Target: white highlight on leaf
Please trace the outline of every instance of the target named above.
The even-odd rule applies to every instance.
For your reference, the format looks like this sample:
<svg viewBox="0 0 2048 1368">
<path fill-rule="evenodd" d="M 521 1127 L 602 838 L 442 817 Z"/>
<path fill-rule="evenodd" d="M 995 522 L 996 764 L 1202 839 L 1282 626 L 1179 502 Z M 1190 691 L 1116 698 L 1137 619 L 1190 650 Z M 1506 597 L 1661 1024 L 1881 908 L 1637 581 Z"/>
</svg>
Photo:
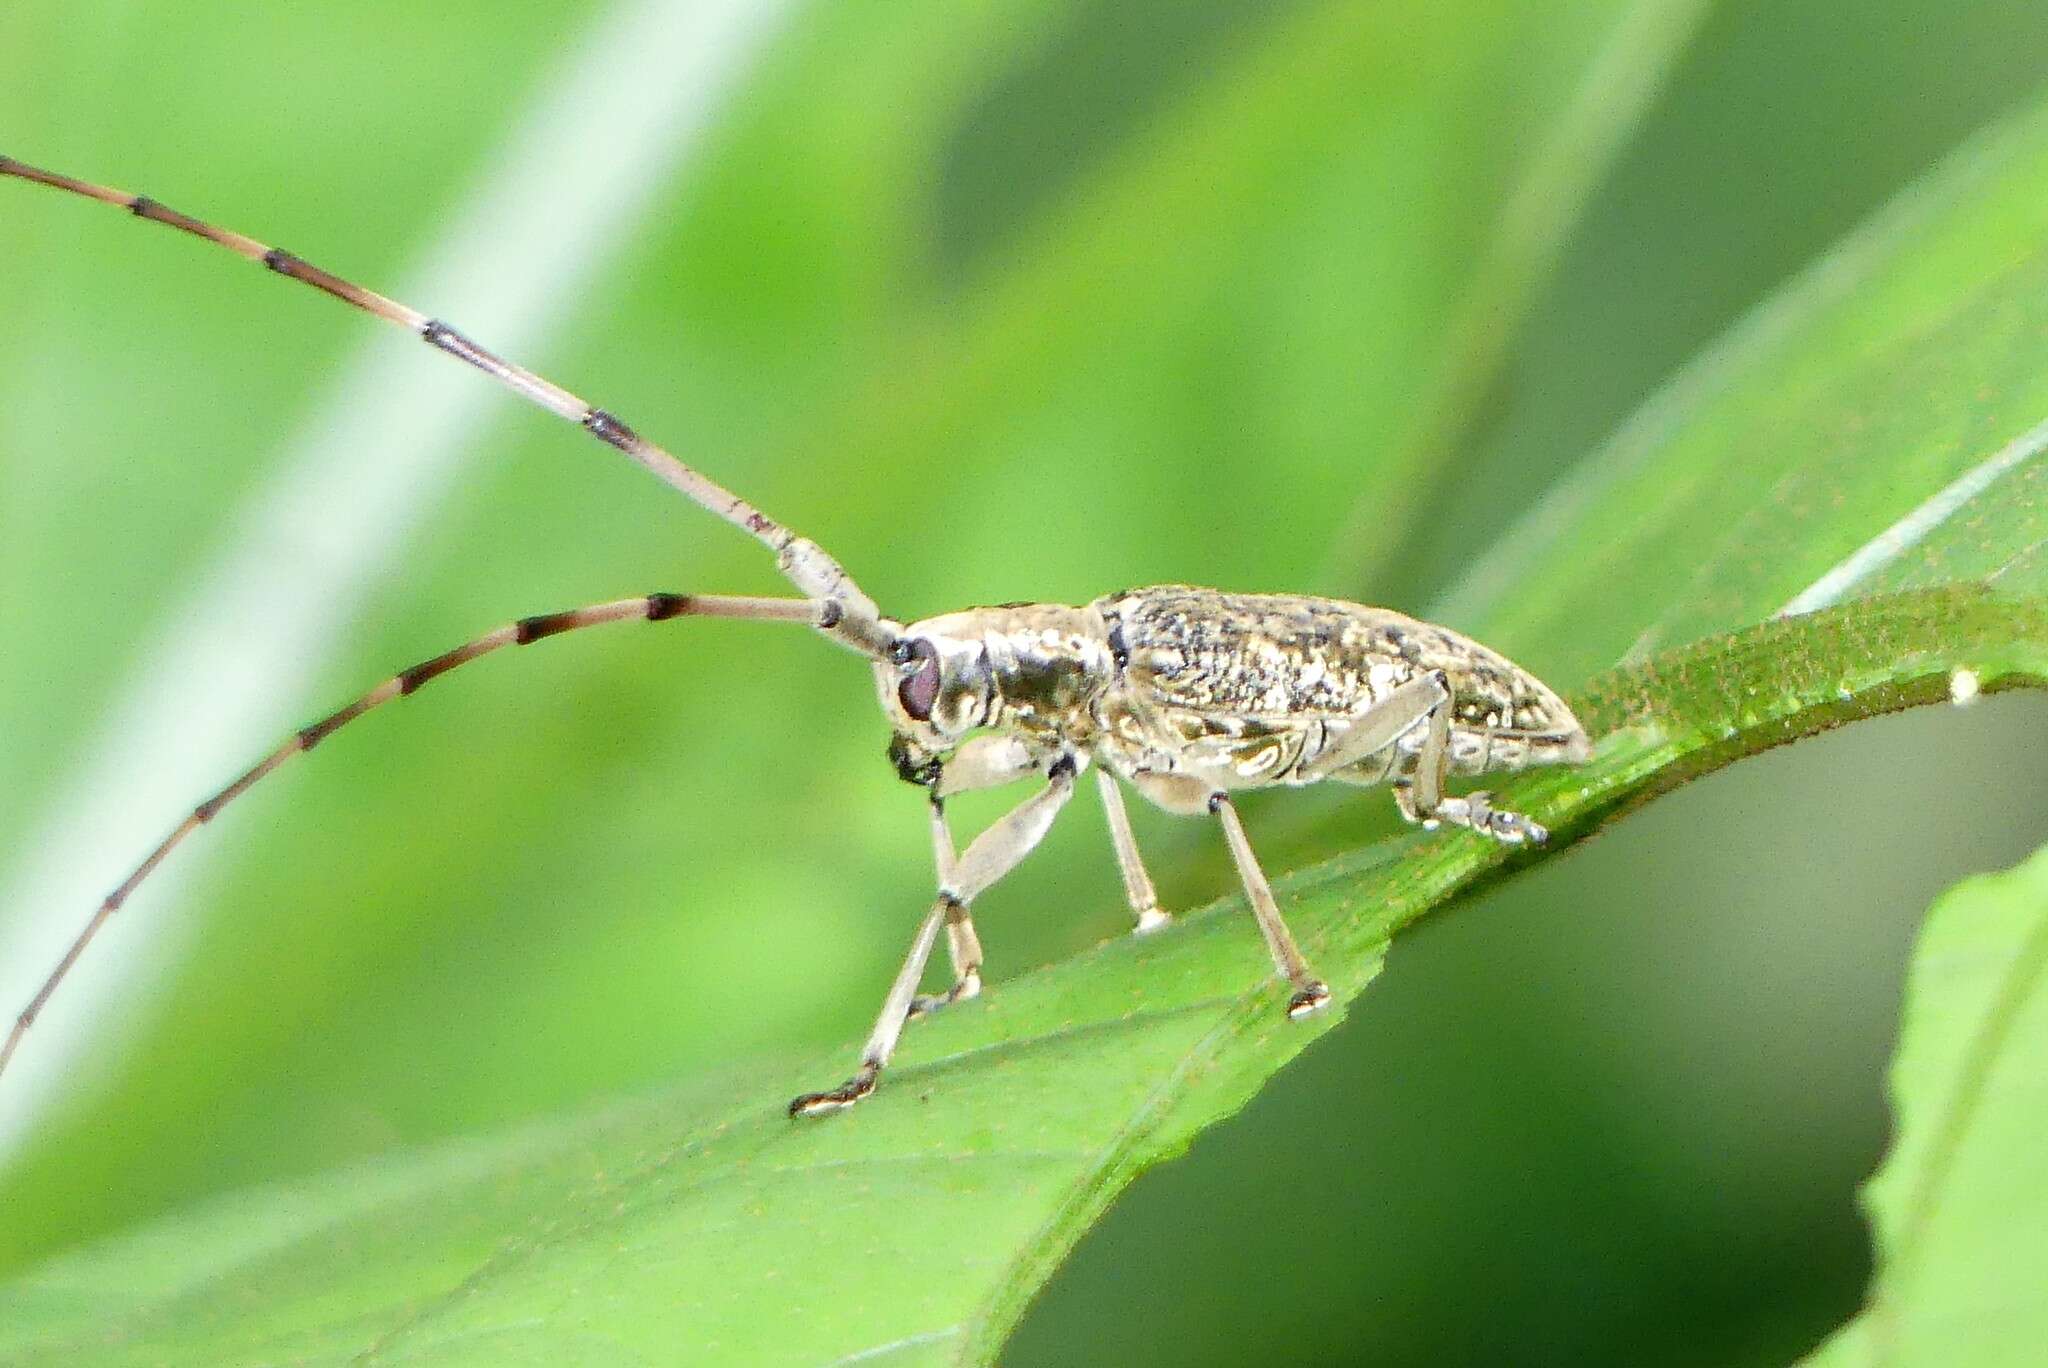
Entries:
<svg viewBox="0 0 2048 1368">
<path fill-rule="evenodd" d="M 1982 180 L 2004 164 L 2020 134 L 2013 126 L 1995 125 L 1966 141 L 1933 171 L 1914 182 L 1834 248 L 1754 306 L 1715 341 L 1666 380 L 1594 450 L 1572 467 L 1425 609 L 1425 618 L 1468 629 L 1501 606 L 1539 571 L 1564 538 L 1575 535 L 1597 550 L 1586 522 L 1604 498 L 1644 476 L 1678 433 L 1828 309 L 1836 306 L 1876 271 L 1907 236 L 1934 221 L 1965 187 Z"/>
<path fill-rule="evenodd" d="M 836 1358 L 822 1365 L 821 1368 L 844 1368 L 848 1365 L 873 1361 L 905 1350 L 943 1341 L 957 1336 L 965 1329 L 964 1325 L 955 1325 L 935 1330 L 915 1334 Z"/>
<path fill-rule="evenodd" d="M 501 389 L 385 328 L 373 329 L 276 460 L 273 478 L 229 521 L 231 539 L 189 588 L 161 596 L 171 604 L 137 654 L 143 664 L 115 689 L 105 725 L 45 814 L 10 853 L 0 910 L 20 914 L 0 931 L 0 1014 L 24 1004 L 107 890 L 197 802 L 303 718 L 309 684 L 357 614 L 405 562 L 402 549 L 436 511 L 472 456 L 482 420 L 515 406 Z M 621 0 L 547 78 L 393 296 L 452 319 L 503 355 L 530 357 L 577 306 L 585 285 L 625 244 L 689 157 L 789 6 L 789 0 Z M 90 1079 L 87 1045 L 114 1002 L 138 996 L 146 968 L 166 961 L 193 926 L 166 895 L 225 843 L 217 839 L 189 841 L 102 934 L 25 1040 L 0 1091 L 0 1156 L 19 1146 L 33 1117 L 60 1085 Z"/>
<path fill-rule="evenodd" d="M 1950 483 L 1819 578 L 1779 610 L 1777 617 L 1797 616 L 1839 603 L 1857 586 L 1913 548 L 2004 475 L 2048 449 L 2048 420 L 2043 421 Z"/>
</svg>

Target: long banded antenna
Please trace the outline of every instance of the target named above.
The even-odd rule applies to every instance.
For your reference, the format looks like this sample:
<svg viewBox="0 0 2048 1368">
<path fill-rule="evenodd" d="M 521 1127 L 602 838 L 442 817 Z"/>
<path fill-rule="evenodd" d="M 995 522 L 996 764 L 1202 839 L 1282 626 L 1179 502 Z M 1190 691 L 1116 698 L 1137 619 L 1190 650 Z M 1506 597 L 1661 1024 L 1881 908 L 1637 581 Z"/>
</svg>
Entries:
<svg viewBox="0 0 2048 1368">
<path fill-rule="evenodd" d="M 779 569 L 804 596 L 836 600 L 842 610 L 831 624 L 819 626 L 827 635 L 876 660 L 886 659 L 894 635 L 880 624 L 879 610 L 839 563 L 817 546 L 639 434 L 622 420 L 536 373 L 496 355 L 449 324 L 333 274 L 293 254 L 181 213 L 154 199 L 71 177 L 0 155 L 0 177 L 13 177 L 128 210 L 135 216 L 192 234 L 415 334 L 431 346 L 482 371 L 532 403 L 581 427 L 708 511 L 755 537 L 776 555 Z"/>
<path fill-rule="evenodd" d="M 352 721 L 388 701 L 409 696 L 438 676 L 508 645 L 524 645 L 575 630 L 620 621 L 662 621 L 692 616 L 795 622 L 830 631 L 842 616 L 837 600 L 657 593 L 520 619 L 398 673 L 317 722 L 300 729 L 221 790 L 198 804 L 100 904 L 0 1044 L 0 1074 L 4 1072 L 22 1038 L 100 929 L 179 844 L 293 756 L 309 750 Z"/>
</svg>

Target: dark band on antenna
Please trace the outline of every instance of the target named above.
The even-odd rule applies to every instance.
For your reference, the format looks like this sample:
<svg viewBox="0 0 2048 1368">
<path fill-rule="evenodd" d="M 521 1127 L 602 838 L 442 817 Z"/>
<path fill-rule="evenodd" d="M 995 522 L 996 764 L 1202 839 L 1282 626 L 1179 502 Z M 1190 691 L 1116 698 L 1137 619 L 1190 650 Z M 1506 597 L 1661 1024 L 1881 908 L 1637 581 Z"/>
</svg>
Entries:
<svg viewBox="0 0 2048 1368">
<path fill-rule="evenodd" d="M 572 629 L 582 620 L 582 615 L 573 611 L 533 616 L 521 619 L 515 624 L 514 641 L 520 645 L 529 644 Z"/>
<path fill-rule="evenodd" d="M 599 408 L 591 408 L 581 421 L 582 426 L 600 440 L 622 451 L 631 451 L 641 444 L 641 439 L 633 429 L 609 411 Z"/>
<path fill-rule="evenodd" d="M 300 749 L 310 751 L 326 737 L 369 709 L 379 700 L 372 695 L 366 695 L 323 719 L 297 732 Z"/>
<path fill-rule="evenodd" d="M 656 622 L 663 621 L 688 613 L 691 607 L 690 596 L 665 593 L 657 593 L 647 596 L 647 620 Z"/>
<path fill-rule="evenodd" d="M 493 373 L 504 364 L 501 360 L 456 328 L 438 319 L 430 319 L 421 328 L 420 335 L 428 344 L 479 368 Z"/>
<path fill-rule="evenodd" d="M 426 683 L 481 653 L 475 643 L 466 643 L 460 646 L 408 669 L 397 675 L 400 696 L 409 696 Z"/>
<path fill-rule="evenodd" d="M 357 308 L 381 315 L 387 313 L 387 308 L 378 307 L 381 299 L 376 300 L 363 288 L 330 273 L 284 250 L 272 248 L 261 259 L 268 269 L 311 286 Z"/>
</svg>

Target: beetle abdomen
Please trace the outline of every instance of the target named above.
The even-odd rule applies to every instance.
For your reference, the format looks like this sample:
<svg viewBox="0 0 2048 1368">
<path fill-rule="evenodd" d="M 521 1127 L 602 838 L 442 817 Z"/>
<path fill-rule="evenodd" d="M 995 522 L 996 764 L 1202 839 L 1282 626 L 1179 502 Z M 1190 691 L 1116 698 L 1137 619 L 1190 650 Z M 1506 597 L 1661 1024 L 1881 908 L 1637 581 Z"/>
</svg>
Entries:
<svg viewBox="0 0 2048 1368">
<path fill-rule="evenodd" d="M 1241 594 L 1185 585 L 1162 585 L 1129 590 L 1096 600 L 1119 664 L 1119 682 L 1131 702 L 1180 732 L 1240 733 L 1245 722 L 1260 722 L 1278 731 L 1360 717 L 1409 681 L 1440 670 L 1452 689 L 1450 761 L 1464 773 L 1584 759 L 1586 740 L 1577 720 L 1554 692 L 1510 660 L 1460 634 L 1389 610 L 1314 596 Z M 1384 763 L 1360 766 L 1361 771 L 1384 772 Z"/>
</svg>

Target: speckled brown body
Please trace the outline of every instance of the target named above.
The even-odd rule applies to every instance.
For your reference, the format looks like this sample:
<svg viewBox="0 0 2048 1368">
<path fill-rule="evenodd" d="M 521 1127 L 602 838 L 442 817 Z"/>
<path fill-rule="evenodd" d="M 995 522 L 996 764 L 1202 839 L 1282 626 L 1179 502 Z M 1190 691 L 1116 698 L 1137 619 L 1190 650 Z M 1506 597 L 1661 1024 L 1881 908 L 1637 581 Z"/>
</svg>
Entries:
<svg viewBox="0 0 2048 1368">
<path fill-rule="evenodd" d="M 1365 716 L 1402 686 L 1440 670 L 1451 688 L 1449 751 L 1451 773 L 1469 775 L 1584 759 L 1585 735 L 1563 700 L 1532 675 L 1465 636 L 1388 610 L 1311 596 L 1238 594 L 1170 584 L 1134 590 L 1095 601 L 1120 668 L 1095 705 L 1094 753 L 1120 775 L 1185 774 L 1217 789 L 1305 784 L 1327 778 L 1365 786 L 1395 780 L 1414 765 L 1423 731 L 1413 726 L 1393 743 L 1325 772 L 1315 763 L 1338 747 Z"/>
<path fill-rule="evenodd" d="M 934 641 L 943 679 L 929 720 L 896 715 L 897 728 L 922 752 L 942 754 L 969 728 L 1008 733 L 1041 765 L 1061 754 L 1087 755 L 1171 811 L 1199 811 L 1214 792 L 1335 781 L 1363 785 L 1402 781 L 1412 773 L 1429 734 L 1420 714 L 1363 750 L 1359 728 L 1382 724 L 1386 707 L 1405 687 L 1439 676 L 1448 691 L 1444 745 L 1445 771 L 1467 776 L 1584 759 L 1587 737 L 1555 692 L 1501 655 L 1455 632 L 1380 608 L 1312 596 L 1232 593 L 1185 584 L 1123 590 L 1082 606 L 1027 604 L 966 610 L 910 625 L 908 636 Z"/>
</svg>

